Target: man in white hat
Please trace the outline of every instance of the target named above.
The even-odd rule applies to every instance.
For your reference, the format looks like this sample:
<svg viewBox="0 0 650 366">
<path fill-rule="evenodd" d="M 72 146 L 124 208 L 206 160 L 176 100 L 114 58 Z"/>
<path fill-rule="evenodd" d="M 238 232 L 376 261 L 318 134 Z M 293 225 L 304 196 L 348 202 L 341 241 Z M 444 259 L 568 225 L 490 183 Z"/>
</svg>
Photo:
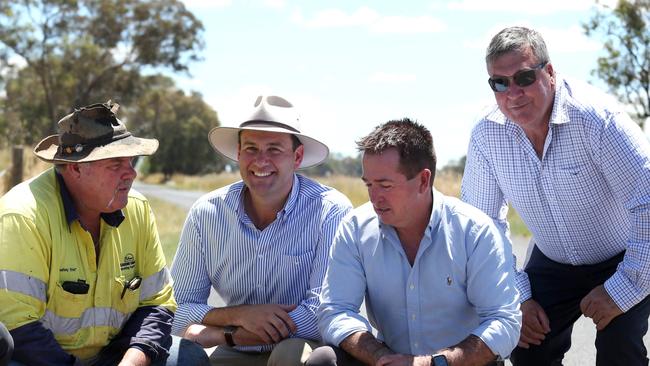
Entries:
<svg viewBox="0 0 650 366">
<path fill-rule="evenodd" d="M 14 345 L 12 365 L 194 365 L 209 364 L 201 348 L 176 336 L 172 346 L 171 325 L 176 305 L 174 300 L 169 276 L 150 206 L 144 197 L 130 189 L 136 174 L 131 161 L 132 157 L 153 154 L 158 146 L 158 140 L 137 138 L 131 135 L 115 114 L 119 105 L 108 103 L 79 108 L 58 122 L 58 133 L 41 141 L 33 150 L 37 157 L 56 165 L 40 175 L 16 186 L 0 199 L 0 320 L 10 331 Z"/>
<path fill-rule="evenodd" d="M 172 268 L 175 292 L 179 307 L 173 326 L 173 332 L 196 341 L 206 347 L 218 346 L 211 356 L 212 365 L 301 365 L 320 340 L 316 317 L 322 280 L 327 266 L 329 248 L 340 220 L 352 208 L 349 200 L 341 193 L 296 173 L 298 169 L 310 167 L 323 162 L 329 153 L 324 144 L 302 132 L 296 112 L 288 101 L 278 96 L 259 96 L 255 102 L 252 115 L 237 128 L 217 127 L 209 133 L 210 144 L 221 154 L 239 163 L 242 180 L 209 193 L 197 201 L 190 211 L 181 235 L 180 242 Z M 206 304 L 212 287 L 226 303 L 224 307 L 216 307 Z"/>
</svg>

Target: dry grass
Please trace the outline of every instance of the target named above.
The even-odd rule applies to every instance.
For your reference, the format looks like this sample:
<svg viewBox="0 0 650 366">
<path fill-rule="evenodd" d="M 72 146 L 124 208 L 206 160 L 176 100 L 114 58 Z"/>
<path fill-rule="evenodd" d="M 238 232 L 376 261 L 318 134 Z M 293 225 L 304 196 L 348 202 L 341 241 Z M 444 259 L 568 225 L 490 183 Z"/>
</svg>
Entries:
<svg viewBox="0 0 650 366">
<path fill-rule="evenodd" d="M 37 158 L 33 153 L 31 147 L 23 147 L 23 176 L 22 180 L 26 180 L 31 178 L 51 167 L 51 164 L 45 162 Z M 0 152 L 0 171 L 6 170 L 0 181 L 0 194 L 3 194 L 8 191 L 11 180 L 11 173 L 12 153 L 11 149 L 2 149 Z"/>
<path fill-rule="evenodd" d="M 181 230 L 187 214 L 185 210 L 180 209 L 176 206 L 159 199 L 153 198 L 148 198 L 156 218 L 159 235 L 166 261 L 168 266 L 170 267 L 177 248 Z"/>
</svg>

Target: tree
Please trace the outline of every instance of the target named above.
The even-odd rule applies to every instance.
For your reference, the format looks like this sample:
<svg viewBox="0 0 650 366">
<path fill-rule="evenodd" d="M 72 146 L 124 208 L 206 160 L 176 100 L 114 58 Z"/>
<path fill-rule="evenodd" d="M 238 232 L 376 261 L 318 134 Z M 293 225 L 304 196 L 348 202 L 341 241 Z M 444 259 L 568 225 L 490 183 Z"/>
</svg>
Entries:
<svg viewBox="0 0 650 366">
<path fill-rule="evenodd" d="M 195 92 L 188 95 L 174 87 L 173 81 L 166 77 L 157 75 L 146 78 L 143 83 L 148 89 L 127 112 L 126 122 L 134 133 L 157 138 L 160 143 L 158 151 L 150 159 L 150 172 L 162 172 L 165 180 L 169 179 L 173 173 L 177 172 L 191 175 L 210 172 L 221 171 L 224 166 L 224 162 L 207 141 L 208 132 L 219 124 L 216 112 L 202 100 L 202 96 Z"/>
<path fill-rule="evenodd" d="M 201 35 L 204 26 L 177 0 L 0 0 L 0 65 L 7 76 L 4 81 L 7 95 L 4 107 L 12 119 L 8 124 L 24 127 L 25 142 L 32 143 L 32 136 L 40 137 L 44 121 L 49 122 L 49 131 L 54 132 L 56 120 L 70 111 L 70 107 L 77 107 L 106 99 L 107 95 L 118 95 L 121 103 L 126 105 L 135 98 L 140 89 L 136 88 L 143 67 L 166 67 L 178 72 L 188 70 L 188 62 L 199 59 L 197 53 L 203 46 Z"/>
<path fill-rule="evenodd" d="M 605 39 L 604 47 L 605 56 L 599 57 L 597 69 L 592 72 L 606 82 L 610 89 L 619 99 L 633 108 L 635 112 L 634 117 L 642 128 L 644 123 L 650 116 L 650 24 L 650 0 L 619 0 L 613 9 L 603 4 L 588 22 L 583 25 L 586 35 Z"/>
</svg>

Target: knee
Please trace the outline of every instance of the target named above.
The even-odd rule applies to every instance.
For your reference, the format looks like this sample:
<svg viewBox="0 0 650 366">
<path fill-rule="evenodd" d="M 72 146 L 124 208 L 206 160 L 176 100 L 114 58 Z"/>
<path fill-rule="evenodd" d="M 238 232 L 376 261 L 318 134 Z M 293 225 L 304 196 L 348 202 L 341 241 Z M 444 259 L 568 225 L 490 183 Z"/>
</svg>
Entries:
<svg viewBox="0 0 650 366">
<path fill-rule="evenodd" d="M 269 358 L 267 365 L 270 366 L 280 366 L 299 365 L 303 365 L 311 353 L 312 351 L 312 347 L 306 340 L 298 338 L 290 338 L 282 341 L 275 346 Z"/>
<path fill-rule="evenodd" d="M 332 347 L 328 346 L 324 346 L 315 349 L 311 354 L 305 363 L 305 366 L 337 366 L 337 361 L 336 363 L 337 358 L 335 353 Z"/>
<path fill-rule="evenodd" d="M 174 336 L 174 341 L 170 350 L 170 356 L 166 364 L 168 366 L 194 365 L 203 366 L 209 366 L 210 362 L 207 354 L 201 346 L 193 342 L 183 338 Z"/>
<path fill-rule="evenodd" d="M 11 335 L 4 325 L 0 322 L 0 365 L 4 365 L 8 364 L 8 363 L 11 358 L 13 351 L 14 346 L 13 341 Z"/>
</svg>

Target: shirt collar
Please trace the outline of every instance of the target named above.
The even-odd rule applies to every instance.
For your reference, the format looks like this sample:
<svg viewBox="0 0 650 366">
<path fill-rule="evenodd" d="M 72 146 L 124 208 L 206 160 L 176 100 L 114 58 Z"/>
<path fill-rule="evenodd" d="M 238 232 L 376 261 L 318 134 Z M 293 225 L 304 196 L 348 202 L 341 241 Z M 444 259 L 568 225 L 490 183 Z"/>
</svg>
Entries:
<svg viewBox="0 0 650 366">
<path fill-rule="evenodd" d="M 550 124 L 562 124 L 570 121 L 569 114 L 567 107 L 567 98 L 569 97 L 569 93 L 563 78 L 556 74 L 556 88 L 552 111 L 550 119 Z M 516 123 L 504 115 L 496 104 L 495 104 L 490 107 L 485 115 L 485 119 L 499 124 L 504 125 L 508 122 L 511 123 Z"/>
<path fill-rule="evenodd" d="M 288 197 L 282 210 L 278 211 L 278 215 L 284 217 L 292 212 L 297 205 L 301 185 L 299 177 L 296 173 L 294 176 L 292 187 Z M 247 186 L 241 181 L 241 186 L 239 192 L 237 205 L 236 209 L 239 215 L 245 215 L 244 194 L 247 188 Z"/>
<path fill-rule="evenodd" d="M 59 189 L 67 222 L 69 226 L 74 220 L 79 220 L 79 216 L 73 203 L 72 197 L 68 189 L 62 176 L 55 170 L 55 174 L 59 185 Z M 101 213 L 100 216 L 109 226 L 118 227 L 122 223 L 125 217 L 121 209 L 110 213 Z"/>
</svg>

